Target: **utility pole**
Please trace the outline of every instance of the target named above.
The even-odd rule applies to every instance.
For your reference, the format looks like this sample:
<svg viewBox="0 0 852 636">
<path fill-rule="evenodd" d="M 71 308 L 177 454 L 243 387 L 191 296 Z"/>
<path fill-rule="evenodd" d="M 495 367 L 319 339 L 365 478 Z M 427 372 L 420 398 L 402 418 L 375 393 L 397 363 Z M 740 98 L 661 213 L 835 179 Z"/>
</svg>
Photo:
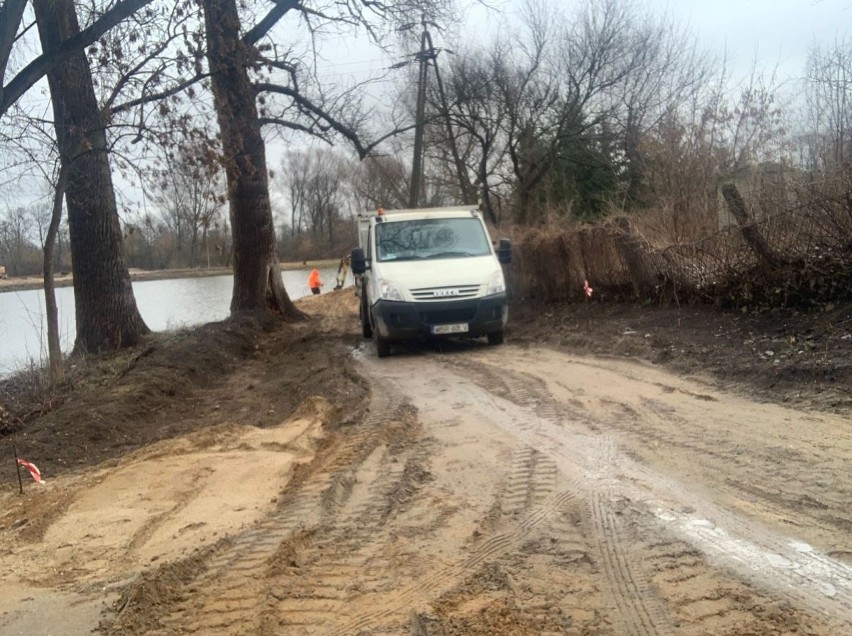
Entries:
<svg viewBox="0 0 852 636">
<path fill-rule="evenodd" d="M 421 37 L 421 48 L 415 59 L 419 62 L 418 91 L 417 97 L 415 131 L 414 152 L 409 203 L 410 208 L 418 208 L 422 191 L 423 153 L 423 134 L 425 115 L 426 87 L 428 72 L 428 66 L 429 60 L 434 58 L 434 49 L 426 46 L 431 40 L 427 31 L 425 17 L 422 21 L 423 29 Z"/>
<path fill-rule="evenodd" d="M 418 88 L 416 110 L 414 149 L 409 208 L 419 208 L 423 192 L 423 136 L 425 124 L 425 110 L 429 62 L 434 64 L 435 75 L 441 103 L 441 114 L 444 119 L 451 151 L 457 174 L 461 196 L 466 200 L 473 197 L 473 188 L 467 176 L 466 170 L 459 154 L 450 118 L 446 96 L 437 63 L 437 55 L 439 50 L 435 48 L 424 17 L 421 22 L 423 29 L 421 36 L 421 47 L 415 58 L 419 63 Z"/>
</svg>

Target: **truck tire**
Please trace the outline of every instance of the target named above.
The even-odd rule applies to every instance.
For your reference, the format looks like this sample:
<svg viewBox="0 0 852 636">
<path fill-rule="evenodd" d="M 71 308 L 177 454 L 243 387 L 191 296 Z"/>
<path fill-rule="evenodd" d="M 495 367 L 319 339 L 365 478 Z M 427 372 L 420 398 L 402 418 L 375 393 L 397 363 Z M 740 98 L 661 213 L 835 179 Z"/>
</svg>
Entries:
<svg viewBox="0 0 852 636">
<path fill-rule="evenodd" d="M 504 333 L 503 329 L 498 331 L 492 332 L 487 334 L 487 338 L 488 344 L 494 346 L 503 344 L 504 340 Z"/>
<path fill-rule="evenodd" d="M 364 301 L 362 300 L 359 306 L 359 315 L 361 320 L 362 332 L 363 337 L 367 339 L 372 338 L 373 332 L 368 313 L 365 309 L 364 305 Z"/>
<path fill-rule="evenodd" d="M 375 338 L 375 342 L 377 354 L 377 357 L 382 358 L 390 356 L 390 347 L 391 349 L 390 341 L 376 334 Z"/>
</svg>

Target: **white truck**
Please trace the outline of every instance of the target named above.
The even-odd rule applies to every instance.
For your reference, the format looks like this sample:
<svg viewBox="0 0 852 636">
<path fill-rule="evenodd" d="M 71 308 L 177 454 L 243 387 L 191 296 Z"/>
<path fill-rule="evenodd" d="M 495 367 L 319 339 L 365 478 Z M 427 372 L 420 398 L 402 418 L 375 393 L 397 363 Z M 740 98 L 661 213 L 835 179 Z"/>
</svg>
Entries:
<svg viewBox="0 0 852 636">
<path fill-rule="evenodd" d="M 392 342 L 423 337 L 444 337 L 449 336 L 486 337 L 491 345 L 502 344 L 508 313 L 508 301 L 502 265 L 511 263 L 511 241 L 502 238 L 495 249 L 477 205 L 451 207 L 378 211 L 374 215 L 359 216 L 359 247 L 352 250 L 350 259 L 360 303 L 360 316 L 364 338 L 374 337 L 378 357 L 389 356 Z"/>
</svg>

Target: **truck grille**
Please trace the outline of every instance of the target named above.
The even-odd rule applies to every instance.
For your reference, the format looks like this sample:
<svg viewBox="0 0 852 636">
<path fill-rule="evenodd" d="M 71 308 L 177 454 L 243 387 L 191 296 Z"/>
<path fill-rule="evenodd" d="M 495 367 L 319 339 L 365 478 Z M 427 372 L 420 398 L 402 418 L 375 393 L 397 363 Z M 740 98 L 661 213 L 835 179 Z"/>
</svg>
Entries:
<svg viewBox="0 0 852 636">
<path fill-rule="evenodd" d="M 444 301 L 468 298 L 473 298 L 479 293 L 480 285 L 459 285 L 457 286 L 452 286 L 432 288 L 426 288 L 412 289 L 411 294 L 416 301 Z"/>
</svg>

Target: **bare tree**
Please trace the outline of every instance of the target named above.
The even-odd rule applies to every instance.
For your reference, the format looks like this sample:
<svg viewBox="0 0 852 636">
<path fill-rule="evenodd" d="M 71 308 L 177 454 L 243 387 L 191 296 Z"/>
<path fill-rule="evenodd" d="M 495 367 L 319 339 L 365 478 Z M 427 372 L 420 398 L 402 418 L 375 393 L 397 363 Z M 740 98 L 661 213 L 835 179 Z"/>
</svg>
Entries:
<svg viewBox="0 0 852 636">
<path fill-rule="evenodd" d="M 366 157 L 352 173 L 351 182 L 352 193 L 358 211 L 365 211 L 380 208 L 394 209 L 406 207 L 409 189 L 410 173 L 410 167 L 397 157 L 390 155 Z"/>
<path fill-rule="evenodd" d="M 124 240 L 128 261 L 131 266 L 146 269 L 163 269 L 167 267 L 174 255 L 174 237 L 170 234 L 166 225 L 161 219 L 149 212 L 144 212 L 130 215 L 124 226 Z"/>
<path fill-rule="evenodd" d="M 0 259 L 6 267 L 9 274 L 14 275 L 32 274 L 35 264 L 34 256 L 37 249 L 33 233 L 34 227 L 33 218 L 29 208 L 22 206 L 7 209 L 0 219 Z"/>
<path fill-rule="evenodd" d="M 264 141 L 261 135 L 254 89 L 247 70 L 254 62 L 251 49 L 240 35 L 241 24 L 235 0 L 203 0 L 208 63 L 210 68 L 213 92 L 222 141 L 223 160 L 228 182 L 231 223 L 234 241 L 234 284 L 231 305 L 232 313 L 270 309 L 288 317 L 297 317 L 301 315 L 287 295 L 281 276 L 270 200 Z"/>
<path fill-rule="evenodd" d="M 814 47 L 809 56 L 806 72 L 807 126 L 813 136 L 812 154 L 822 167 L 847 165 L 852 163 L 852 39 L 848 38 L 836 40 L 830 47 Z"/>
<path fill-rule="evenodd" d="M 515 219 L 522 223 L 540 221 L 542 190 L 553 190 L 555 166 L 577 163 L 579 173 L 591 167 L 584 163 L 607 161 L 605 150 L 615 133 L 614 118 L 617 108 L 632 92 L 631 103 L 637 103 L 640 90 L 635 83 L 630 89 L 626 82 L 648 61 L 649 53 L 641 48 L 640 27 L 633 3 L 616 0 L 585 0 L 571 15 L 561 16 L 561 6 L 531 0 L 525 4 L 512 37 L 498 40 L 486 55 L 476 51 L 463 51 L 450 65 L 447 90 L 452 123 L 459 132 L 457 137 L 482 193 L 483 206 L 491 220 L 498 220 L 491 203 L 492 183 L 511 185 Z M 653 69 L 648 68 L 645 75 L 653 75 Z"/>
<path fill-rule="evenodd" d="M 311 237 L 310 244 L 315 252 L 331 253 L 335 254 L 340 250 L 341 228 L 345 227 L 348 210 L 345 203 L 352 193 L 353 159 L 339 152 L 323 146 L 312 146 L 306 149 L 287 152 L 282 163 L 282 175 L 290 205 L 290 239 L 295 238 L 304 232 L 309 233 Z M 320 248 L 323 243 L 327 248 Z"/>
<path fill-rule="evenodd" d="M 632 42 L 636 58 L 632 69 L 609 95 L 612 111 L 610 127 L 617 138 L 621 139 L 621 147 L 624 154 L 624 168 L 627 172 L 625 193 L 627 201 L 634 205 L 641 204 L 646 160 L 642 152 L 642 140 L 647 133 L 690 106 L 704 93 L 714 69 L 714 61 L 707 52 L 700 48 L 693 33 L 666 15 L 659 17 L 641 10 L 638 5 L 634 5 Z"/>
<path fill-rule="evenodd" d="M 363 28 L 377 36 L 373 20 L 392 22 L 415 11 L 425 11 L 440 4 L 439 0 L 428 2 L 397 1 L 388 3 L 354 2 L 310 9 L 294 1 L 280 1 L 253 27 L 241 35 L 241 20 L 234 0 L 203 0 L 208 63 L 222 142 L 223 159 L 227 176 L 234 245 L 235 284 L 231 312 L 258 310 L 267 307 L 285 316 L 297 317 L 301 315 L 287 296 L 280 275 L 270 200 L 264 143 L 260 133 L 261 122 L 309 132 L 332 130 L 348 139 L 362 156 L 367 152 L 358 135 L 363 121 L 357 109 L 342 104 L 318 102 L 302 87 L 296 61 L 288 55 L 289 49 L 271 57 L 262 55 L 261 48 L 275 54 L 279 51 L 274 45 L 255 47 L 276 23 L 290 13 L 302 20 L 312 34 L 318 33 L 320 24 L 330 29 L 339 24 Z M 260 91 L 262 101 L 269 95 L 287 100 L 283 109 L 261 119 L 256 100 Z M 267 81 L 253 84 L 249 74 L 251 67 L 283 73 L 282 83 Z M 272 112 L 273 106 L 262 102 L 261 108 Z"/>
<path fill-rule="evenodd" d="M 0 8 L 0 116 L 4 115 L 19 99 L 41 79 L 54 70 L 68 58 L 95 42 L 105 33 L 153 0 L 120 0 L 98 15 L 85 29 L 74 28 L 74 33 L 60 41 L 55 42 L 49 47 L 43 47 L 42 54 L 32 59 L 10 78 L 6 79 L 6 70 L 20 31 L 28 30 L 22 24 L 26 4 L 26 0 L 7 0 Z"/>
<path fill-rule="evenodd" d="M 43 274 L 48 344 L 48 357 L 51 382 L 55 385 L 63 379 L 64 375 L 59 329 L 59 319 L 58 308 L 55 295 L 54 274 L 54 255 L 62 214 L 62 205 L 70 164 L 60 162 L 59 173 L 55 180 L 49 223 L 43 241 Z"/>
<path fill-rule="evenodd" d="M 207 237 L 210 228 L 220 213 L 223 201 L 220 192 L 222 185 L 217 172 L 218 164 L 211 163 L 193 154 L 191 145 L 185 144 L 176 152 L 165 160 L 164 169 L 155 171 L 152 200 L 159 206 L 166 224 L 176 238 L 176 255 L 181 265 L 196 267 L 202 252 L 209 256 Z"/>
<path fill-rule="evenodd" d="M 836 41 L 828 48 L 816 47 L 810 53 L 807 67 L 806 88 L 807 104 L 806 123 L 808 131 L 808 165 L 811 176 L 808 197 L 815 205 L 824 209 L 832 219 L 840 234 L 848 234 L 849 224 L 852 220 L 852 39 L 847 37 Z"/>
<path fill-rule="evenodd" d="M 726 155 L 723 170 L 728 171 L 740 170 L 756 163 L 780 158 L 785 148 L 785 121 L 784 112 L 779 102 L 778 89 L 774 73 L 768 76 L 754 68 L 746 85 L 739 90 L 733 103 L 725 103 L 716 112 L 715 123 L 721 134 L 720 139 L 726 150 Z"/>
<path fill-rule="evenodd" d="M 295 237 L 305 226 L 308 215 L 307 206 L 309 177 L 312 167 L 308 159 L 307 153 L 301 150 L 292 150 L 286 152 L 282 160 L 281 167 L 286 194 L 290 207 L 290 219 L 289 226 L 291 238 Z"/>
<path fill-rule="evenodd" d="M 335 240 L 335 229 L 340 219 L 347 182 L 349 178 L 350 167 L 346 158 L 326 148 L 317 147 L 310 151 L 316 156 L 311 163 L 317 168 L 309 181 L 308 190 L 308 208 L 311 220 L 312 230 L 315 234 L 325 234 L 328 240 L 329 247 L 333 247 Z"/>
<path fill-rule="evenodd" d="M 69 220 L 74 282 L 77 333 L 75 349 L 89 352 L 135 344 L 148 330 L 137 309 L 129 275 L 121 247 L 122 237 L 112 182 L 104 124 L 95 96 L 89 66 L 82 51 L 66 57 L 47 74 L 51 92 L 58 147 L 61 161 L 68 164 L 66 199 Z M 34 0 L 33 4 L 43 51 L 66 53 L 63 43 L 78 36 L 80 31 L 72 0 Z"/>
<path fill-rule="evenodd" d="M 623 86 L 625 80 L 641 65 L 642 57 L 636 46 L 636 28 L 632 3 L 619 0 L 584 0 L 572 14 L 561 21 L 529 4 L 526 19 L 530 43 L 524 52 L 523 62 L 515 73 L 507 75 L 503 92 L 511 110 L 508 149 L 516 184 L 517 218 L 523 221 L 534 220 L 536 191 L 545 180 L 556 158 L 567 149 L 586 139 L 593 138 L 596 131 L 612 130 L 605 123 L 611 121 L 613 110 L 609 95 Z M 553 26 L 554 22 L 566 25 L 558 31 Z"/>
<path fill-rule="evenodd" d="M 461 147 L 460 155 L 474 175 L 474 185 L 480 196 L 486 216 L 492 223 L 498 223 L 500 218 L 493 200 L 495 187 L 502 182 L 501 168 L 506 155 L 505 128 L 509 112 L 499 88 L 498 77 L 506 72 L 504 57 L 507 53 L 507 46 L 498 42 L 487 54 L 478 52 L 462 53 L 451 58 L 446 81 L 449 119 L 456 132 L 456 141 Z M 432 127 L 437 129 L 439 136 L 442 131 L 440 127 Z M 445 138 L 441 147 L 447 147 Z"/>
<path fill-rule="evenodd" d="M 719 170 L 724 161 L 724 149 L 715 145 L 711 130 L 713 123 L 710 119 L 690 112 L 673 112 L 643 135 L 638 150 L 642 159 L 642 186 L 646 196 L 645 205 L 657 212 L 653 215 L 644 214 L 650 230 L 665 243 L 693 242 L 717 230 L 719 198 L 717 191 Z"/>
</svg>

